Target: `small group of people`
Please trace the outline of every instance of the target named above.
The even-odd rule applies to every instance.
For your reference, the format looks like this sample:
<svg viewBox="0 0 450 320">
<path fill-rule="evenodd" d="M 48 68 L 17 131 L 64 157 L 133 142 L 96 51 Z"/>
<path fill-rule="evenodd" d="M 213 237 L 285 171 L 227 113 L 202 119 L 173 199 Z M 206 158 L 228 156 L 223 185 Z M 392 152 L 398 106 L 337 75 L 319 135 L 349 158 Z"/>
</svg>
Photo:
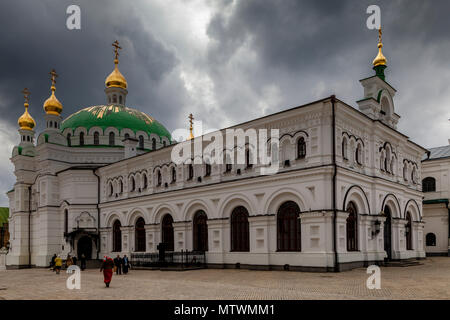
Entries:
<svg viewBox="0 0 450 320">
<path fill-rule="evenodd" d="M 107 288 L 109 288 L 112 278 L 113 272 L 115 271 L 117 275 L 121 275 L 123 270 L 123 274 L 127 274 L 129 269 L 131 266 L 129 259 L 125 254 L 122 259 L 119 254 L 113 261 L 113 259 L 107 256 L 105 256 L 100 269 L 100 272 L 103 272 L 104 278 L 104 282 Z"/>
<path fill-rule="evenodd" d="M 50 263 L 50 267 L 52 271 L 56 271 L 56 274 L 60 274 L 60 271 L 63 265 L 63 260 L 60 255 L 54 254 L 52 258 Z M 69 253 L 65 261 L 65 267 L 66 269 L 70 267 L 72 265 L 77 265 L 78 260 L 76 256 L 71 257 Z M 86 268 L 86 259 L 83 253 L 80 260 L 81 262 L 81 270 L 87 269 Z"/>
</svg>

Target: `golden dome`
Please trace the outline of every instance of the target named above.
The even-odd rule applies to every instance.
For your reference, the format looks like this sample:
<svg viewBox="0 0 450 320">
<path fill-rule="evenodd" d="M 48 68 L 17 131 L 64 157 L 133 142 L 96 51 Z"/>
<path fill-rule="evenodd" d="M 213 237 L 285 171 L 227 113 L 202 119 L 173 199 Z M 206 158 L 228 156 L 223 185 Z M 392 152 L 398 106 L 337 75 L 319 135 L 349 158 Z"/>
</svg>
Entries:
<svg viewBox="0 0 450 320">
<path fill-rule="evenodd" d="M 63 109 L 62 105 L 56 97 L 55 94 L 56 89 L 55 84 L 57 75 L 54 69 L 50 72 L 52 83 L 51 89 L 52 93 L 51 96 L 45 101 L 43 107 L 46 113 L 50 115 L 55 115 L 59 116 L 61 113 Z"/>
<path fill-rule="evenodd" d="M 21 130 L 33 130 L 33 129 L 36 125 L 35 121 L 28 112 L 28 106 L 29 106 L 28 102 L 23 103 L 25 107 L 25 111 L 21 117 L 19 117 L 18 122 L 18 124 Z"/>
<path fill-rule="evenodd" d="M 107 88 L 114 87 L 119 87 L 125 89 L 127 89 L 127 82 L 125 78 L 121 73 L 118 68 L 118 61 L 119 60 L 115 59 L 115 68 L 107 78 L 106 77 L 105 84 Z"/>
<path fill-rule="evenodd" d="M 378 66 L 382 65 L 385 66 L 387 62 L 387 60 L 385 56 L 383 55 L 382 50 L 383 45 L 382 42 L 382 32 L 380 27 L 379 32 L 379 42 L 377 46 L 379 50 L 378 53 L 378 54 L 374 60 L 373 59 L 373 64 L 374 66 Z"/>
</svg>

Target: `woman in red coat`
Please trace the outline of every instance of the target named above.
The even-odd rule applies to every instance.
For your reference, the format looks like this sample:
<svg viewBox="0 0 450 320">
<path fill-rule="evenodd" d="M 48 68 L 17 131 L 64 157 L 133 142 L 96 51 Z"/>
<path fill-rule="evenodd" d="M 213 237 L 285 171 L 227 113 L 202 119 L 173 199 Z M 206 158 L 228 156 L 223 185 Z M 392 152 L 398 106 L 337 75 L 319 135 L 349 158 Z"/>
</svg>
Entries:
<svg viewBox="0 0 450 320">
<path fill-rule="evenodd" d="M 101 267 L 100 272 L 103 271 L 104 278 L 104 282 L 107 288 L 108 287 L 109 287 L 112 277 L 113 274 L 114 262 L 110 257 L 105 256 Z"/>
</svg>

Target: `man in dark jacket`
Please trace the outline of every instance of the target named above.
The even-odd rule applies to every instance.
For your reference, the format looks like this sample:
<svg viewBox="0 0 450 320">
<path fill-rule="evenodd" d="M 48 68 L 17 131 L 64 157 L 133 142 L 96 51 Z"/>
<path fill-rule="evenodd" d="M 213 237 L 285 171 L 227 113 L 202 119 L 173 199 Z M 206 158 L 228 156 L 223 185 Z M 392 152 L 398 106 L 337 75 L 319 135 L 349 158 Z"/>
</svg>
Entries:
<svg viewBox="0 0 450 320">
<path fill-rule="evenodd" d="M 116 275 L 120 275 L 122 274 L 121 269 L 122 271 L 122 260 L 118 254 L 117 256 L 114 260 L 114 264 L 116 268 Z"/>
<path fill-rule="evenodd" d="M 128 258 L 125 254 L 122 260 L 123 269 L 123 273 L 126 274 L 128 273 L 128 269 L 130 268 L 130 263 Z"/>
</svg>

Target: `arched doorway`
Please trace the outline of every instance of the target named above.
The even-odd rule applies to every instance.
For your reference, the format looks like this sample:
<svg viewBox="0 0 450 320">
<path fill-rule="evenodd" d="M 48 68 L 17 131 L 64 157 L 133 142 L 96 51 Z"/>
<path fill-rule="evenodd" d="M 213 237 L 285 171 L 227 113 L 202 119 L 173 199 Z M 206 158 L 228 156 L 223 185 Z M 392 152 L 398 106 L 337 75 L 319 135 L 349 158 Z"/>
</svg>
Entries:
<svg viewBox="0 0 450 320">
<path fill-rule="evenodd" d="M 174 236 L 173 223 L 173 219 L 170 214 L 166 214 L 163 219 L 162 222 L 162 241 L 165 245 L 166 251 L 174 251 Z"/>
<path fill-rule="evenodd" d="M 358 246 L 357 227 L 357 210 L 355 204 L 352 202 L 350 202 L 347 207 L 347 212 L 349 213 L 348 217 L 346 221 L 347 237 L 347 251 L 356 251 L 358 250 Z"/>
<path fill-rule="evenodd" d="M 407 212 L 406 214 L 406 218 L 407 222 L 405 226 L 406 245 L 406 250 L 412 250 L 412 220 L 410 212 Z"/>
<path fill-rule="evenodd" d="M 122 242 L 121 229 L 121 224 L 119 220 L 116 220 L 113 225 L 113 252 L 121 252 L 122 250 Z"/>
<path fill-rule="evenodd" d="M 391 242 L 392 238 L 391 221 L 391 211 L 389 207 L 385 205 L 384 211 L 384 215 L 385 213 L 386 220 L 384 223 L 384 250 L 386 251 L 388 260 L 391 260 L 392 256 L 392 246 Z"/>
<path fill-rule="evenodd" d="M 287 201 L 281 205 L 278 211 L 277 216 L 277 251 L 301 251 L 301 222 L 299 218 L 300 210 L 299 206 L 295 202 L 291 201 Z"/>
<path fill-rule="evenodd" d="M 194 251 L 208 251 L 208 239 L 207 218 L 207 214 L 202 210 L 198 210 L 195 215 L 193 222 L 193 247 Z"/>
<path fill-rule="evenodd" d="M 135 226 L 135 251 L 138 252 L 145 252 L 146 250 L 146 246 L 145 223 L 144 219 L 141 217 L 137 219 Z"/>
<path fill-rule="evenodd" d="M 82 257 L 83 253 L 86 259 L 91 259 L 92 257 L 92 241 L 90 237 L 88 236 L 83 236 L 78 240 L 77 245 L 77 251 L 78 259 L 81 259 L 81 255 Z"/>
</svg>

